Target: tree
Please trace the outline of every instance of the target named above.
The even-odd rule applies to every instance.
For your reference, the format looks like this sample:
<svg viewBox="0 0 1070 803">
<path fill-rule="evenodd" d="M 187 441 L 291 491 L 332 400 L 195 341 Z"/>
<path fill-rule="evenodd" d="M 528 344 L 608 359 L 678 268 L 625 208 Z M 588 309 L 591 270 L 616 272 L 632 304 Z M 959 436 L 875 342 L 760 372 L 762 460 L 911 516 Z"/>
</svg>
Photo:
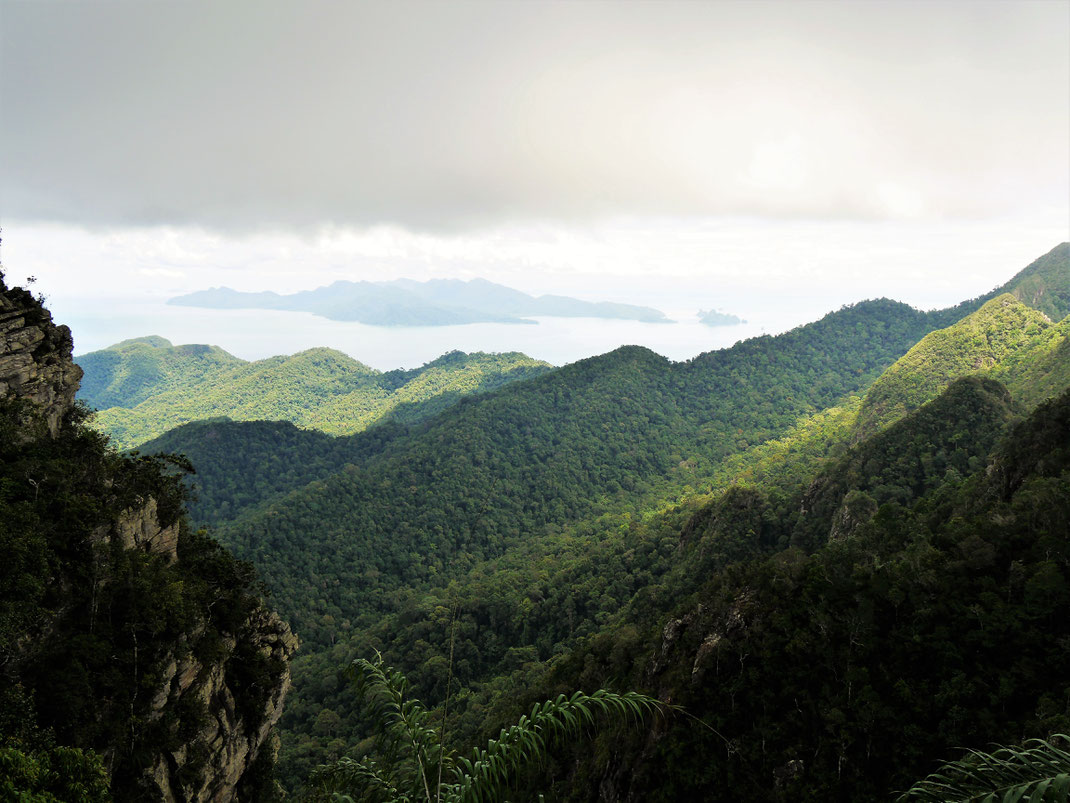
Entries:
<svg viewBox="0 0 1070 803">
<path fill-rule="evenodd" d="M 579 691 L 534 705 L 530 712 L 481 749 L 474 749 L 469 757 L 459 756 L 444 746 L 443 732 L 432 724 L 432 714 L 418 700 L 407 697 L 407 681 L 400 671 L 384 666 L 378 653 L 375 661 L 355 659 L 346 672 L 379 729 L 375 755 L 356 760 L 348 757 L 318 769 L 312 778 L 314 799 L 327 799 L 341 803 L 408 803 L 415 800 L 430 803 L 474 803 L 499 799 L 517 772 L 540 756 L 562 737 L 579 735 L 584 726 L 594 726 L 599 716 L 638 721 L 652 712 L 665 710 L 666 704 L 637 692 L 614 693 L 601 688 L 589 695 Z"/>
</svg>

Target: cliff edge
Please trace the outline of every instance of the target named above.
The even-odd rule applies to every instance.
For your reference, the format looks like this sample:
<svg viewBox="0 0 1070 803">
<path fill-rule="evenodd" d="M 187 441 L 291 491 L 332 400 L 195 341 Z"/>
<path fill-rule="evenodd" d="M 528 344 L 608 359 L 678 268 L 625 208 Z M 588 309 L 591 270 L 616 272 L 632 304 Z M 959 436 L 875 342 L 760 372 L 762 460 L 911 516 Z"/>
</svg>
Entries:
<svg viewBox="0 0 1070 803">
<path fill-rule="evenodd" d="M 289 663 L 299 644 L 286 623 L 262 604 L 253 568 L 237 560 L 203 532 L 193 532 L 185 518 L 181 460 L 115 453 L 104 437 L 84 426 L 85 412 L 73 403 L 82 372 L 72 361 L 73 338 L 28 291 L 6 286 L 0 273 L 0 555 L 0 708 L 0 750 L 19 761 L 0 765 L 0 787 L 31 795 L 55 790 L 41 785 L 51 774 L 25 772 L 11 767 L 44 766 L 60 751 L 77 751 L 81 763 L 107 780 L 107 798 L 116 800 L 209 801 L 271 800 L 277 792 L 272 773 L 277 742 L 274 732 L 290 683 Z"/>
</svg>

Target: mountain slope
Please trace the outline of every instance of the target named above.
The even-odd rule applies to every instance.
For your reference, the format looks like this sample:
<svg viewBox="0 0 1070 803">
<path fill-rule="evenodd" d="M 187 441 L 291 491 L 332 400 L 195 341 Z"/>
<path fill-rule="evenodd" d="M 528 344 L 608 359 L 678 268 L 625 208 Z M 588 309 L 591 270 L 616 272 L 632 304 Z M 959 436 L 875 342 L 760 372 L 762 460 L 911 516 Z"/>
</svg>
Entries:
<svg viewBox="0 0 1070 803">
<path fill-rule="evenodd" d="M 976 299 L 965 301 L 953 307 L 933 313 L 937 319 L 937 327 L 942 328 L 950 325 L 978 309 L 986 303 L 1005 293 L 1010 293 L 1027 305 L 1043 313 L 1053 322 L 1059 322 L 1070 313 L 1070 243 L 1063 242 L 1022 270 L 1003 285 Z"/>
<path fill-rule="evenodd" d="M 518 354 L 447 354 L 417 370 L 380 373 L 333 349 L 321 348 L 247 363 L 213 346 L 172 346 L 163 338 L 144 338 L 80 357 L 91 391 L 79 397 L 91 404 L 112 401 L 116 405 L 99 411 L 93 424 L 111 437 L 119 448 L 130 448 L 188 421 L 223 416 L 238 420 L 279 419 L 334 434 L 352 433 L 395 415 L 402 420 L 416 421 L 439 412 L 466 394 L 481 392 L 549 370 L 549 365 Z"/>
<path fill-rule="evenodd" d="M 708 727 L 693 727 L 688 719 L 666 720 L 640 736 L 616 734 L 611 743 L 561 761 L 557 799 L 592 799 L 608 788 L 617 801 L 698 799 L 795 801 L 883 799 L 927 772 L 932 762 L 954 746 L 983 748 L 988 742 L 1061 731 L 1070 723 L 1065 707 L 1070 615 L 1070 461 L 1070 393 L 1043 404 L 1009 434 L 970 479 L 937 485 L 912 509 L 887 504 L 851 534 L 808 554 L 793 548 L 712 569 L 701 589 L 648 633 L 640 650 L 624 625 L 558 661 L 546 686 L 531 691 L 533 698 L 583 680 L 594 684 L 622 676 L 679 704 Z M 912 436 L 924 408 L 878 436 Z M 954 427 L 960 419 L 950 403 L 948 424 Z"/>
<path fill-rule="evenodd" d="M 552 688 L 537 687 L 530 700 L 578 686 L 591 687 L 628 674 L 628 660 L 641 661 L 659 643 L 661 630 L 670 634 L 681 627 L 680 614 L 658 626 L 656 622 L 701 589 L 704 583 L 733 563 L 763 561 L 768 554 L 802 555 L 798 547 L 821 550 L 826 542 L 846 543 L 881 525 L 889 510 L 903 510 L 928 494 L 942 505 L 964 476 L 983 468 L 986 455 L 1017 416 L 1017 407 L 1002 386 L 989 379 L 968 377 L 954 382 L 935 399 L 861 443 L 823 470 L 817 462 L 791 486 L 786 484 L 797 468 L 778 478 L 782 488 L 730 489 L 688 519 L 690 504 L 658 513 L 630 510 L 567 526 L 559 535 L 548 532 L 512 548 L 499 559 L 475 567 L 459 582 L 402 596 L 398 611 L 377 617 L 368 629 L 348 637 L 352 656 L 383 650 L 393 664 L 402 666 L 428 697 L 441 702 L 446 655 L 456 655 L 459 706 L 451 706 L 450 730 L 458 738 L 478 741 L 483 723 L 492 734 L 496 722 L 487 707 L 504 708 L 502 722 L 517 715 L 510 702 L 524 685 L 540 681 L 540 662 L 578 648 L 576 656 L 556 665 L 570 672 Z M 340 715 L 348 730 L 361 722 L 346 694 L 300 684 L 286 729 L 306 733 L 324 707 Z M 284 756 L 288 774 L 302 775 L 315 753 L 303 739 L 295 752 L 290 734 Z M 297 670 L 300 677 L 318 677 L 331 670 L 327 654 L 313 651 L 302 658 Z M 1038 430 L 1037 447 L 1069 442 L 1057 425 Z M 709 797 L 711 790 L 676 786 L 675 795 L 689 799 Z M 695 735 L 685 729 L 675 743 L 685 756 Z M 648 785 L 633 799 L 660 798 Z M 1009 471 L 1001 485 L 1017 487 L 1021 480 Z M 755 786 L 751 798 L 769 798 L 769 788 Z M 797 463 L 799 450 L 783 451 L 781 459 Z M 683 677 L 699 660 L 692 656 L 680 671 Z M 890 533 L 887 546 L 894 548 L 900 535 Z M 626 683 L 646 684 L 641 674 Z M 593 799 L 588 789 L 574 799 Z M 344 621 L 332 616 L 332 629 Z"/>
<path fill-rule="evenodd" d="M 133 407 L 151 397 L 171 389 L 186 387 L 222 370 L 242 365 L 243 361 L 214 346 L 192 345 L 175 347 L 163 337 L 151 336 L 123 341 L 107 349 L 78 356 L 76 360 L 84 372 L 79 398 L 95 409 L 104 409 L 115 406 Z"/>
<path fill-rule="evenodd" d="M 392 590 L 458 573 L 532 534 L 622 503 L 630 496 L 657 493 L 658 486 L 696 481 L 723 457 L 782 433 L 800 417 L 860 388 L 917 340 L 928 326 L 926 316 L 904 305 L 883 301 L 859 304 L 777 338 L 761 338 L 678 365 L 642 348 L 628 347 L 565 367 L 527 382 L 463 401 L 438 418 L 393 441 L 383 453 L 271 503 L 267 508 L 222 528 L 220 537 L 258 565 L 288 614 L 299 617 L 301 631 L 313 641 L 323 615 L 353 620 L 390 604 Z"/>
<path fill-rule="evenodd" d="M 1051 325 L 1043 314 L 1027 306 L 1009 294 L 1002 294 L 952 326 L 930 333 L 911 349 L 875 382 L 866 395 L 856 426 L 856 437 L 870 435 L 934 397 L 954 379 L 965 375 L 989 371 L 1018 352 L 1032 349 Z"/>
<path fill-rule="evenodd" d="M 334 437 L 316 430 L 301 429 L 286 421 L 237 421 L 221 418 L 195 421 L 177 427 L 141 445 L 140 451 L 146 454 L 182 454 L 196 467 L 196 473 L 192 478 L 193 499 L 188 504 L 191 519 L 198 525 L 218 526 L 273 498 L 362 463 L 372 456 L 381 453 L 393 440 L 406 432 L 405 427 L 389 423 L 376 426 L 355 436 Z"/>
<path fill-rule="evenodd" d="M 473 717 L 483 721 L 488 704 L 508 704 L 537 665 L 581 637 L 604 638 L 619 667 L 643 648 L 641 629 L 688 599 L 727 560 L 748 561 L 790 546 L 801 497 L 824 459 L 835 464 L 848 440 L 830 448 L 808 441 L 801 455 L 787 442 L 766 449 L 769 440 L 796 432 L 815 439 L 827 429 L 849 435 L 857 395 L 942 319 L 887 301 L 859 304 L 777 338 L 760 338 L 677 365 L 642 349 L 629 347 L 457 405 L 440 416 L 395 434 L 381 452 L 363 452 L 342 470 L 258 503 L 257 509 L 220 529 L 223 538 L 260 566 L 280 605 L 293 616 L 309 647 L 299 665 L 302 687 L 293 717 L 306 758 L 323 701 L 347 696 L 326 682 L 350 644 L 380 648 L 384 641 L 405 658 L 397 663 L 431 686 L 444 677 L 451 610 L 468 605 L 458 617 L 458 672 L 472 679 Z M 856 470 L 867 479 L 857 487 L 838 485 L 815 543 L 822 544 L 852 491 L 901 507 L 971 469 L 988 442 L 963 440 L 957 423 L 968 422 L 968 437 L 997 431 L 1010 409 L 1002 392 L 979 380 L 965 380 L 950 391 L 969 403 L 947 428 L 933 425 L 927 439 L 869 452 Z M 736 490 L 719 498 L 710 526 L 696 538 L 706 551 L 696 555 L 665 531 L 680 512 L 662 512 L 671 502 L 720 477 L 725 460 L 750 453 L 768 460 L 777 488 Z M 1039 374 L 1032 357 L 1043 353 L 1056 368 L 1061 349 L 1051 326 L 1013 300 L 1001 299 L 990 321 L 999 350 L 980 362 L 1007 379 Z M 902 432 L 893 421 L 913 409 L 986 354 L 970 348 L 991 348 L 988 330 L 974 326 L 970 338 L 949 337 L 929 354 L 949 359 L 950 371 L 920 362 L 900 369 L 901 387 L 925 391 L 881 421 L 883 432 Z M 855 495 L 838 532 L 852 535 L 872 524 L 870 505 Z M 620 633 L 596 632 L 634 599 L 636 618 L 620 623 Z M 842 400 L 840 412 L 821 412 Z"/>
</svg>

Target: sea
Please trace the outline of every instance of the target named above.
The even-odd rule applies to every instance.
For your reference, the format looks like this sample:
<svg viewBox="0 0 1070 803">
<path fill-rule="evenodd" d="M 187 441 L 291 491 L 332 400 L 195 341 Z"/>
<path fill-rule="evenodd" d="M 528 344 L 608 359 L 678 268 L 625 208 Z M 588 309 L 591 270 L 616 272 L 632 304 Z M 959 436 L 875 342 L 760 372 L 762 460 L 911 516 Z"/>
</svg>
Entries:
<svg viewBox="0 0 1070 803">
<path fill-rule="evenodd" d="M 163 336 L 175 345 L 194 343 L 214 344 L 243 359 L 255 360 L 321 346 L 332 347 L 379 371 L 418 367 L 450 351 L 519 352 L 558 366 L 608 352 L 624 345 L 642 345 L 673 361 L 684 361 L 708 351 L 725 348 L 750 337 L 782 331 L 804 321 L 791 321 L 780 315 L 738 325 L 713 327 L 700 323 L 693 309 L 688 313 L 664 310 L 673 323 L 655 323 L 593 318 L 535 318 L 533 324 L 486 323 L 427 327 L 384 327 L 331 320 L 303 312 L 256 310 L 211 310 L 141 301 L 116 301 L 105 304 L 51 305 L 55 321 L 68 324 L 74 334 L 76 355 L 102 349 L 129 338 L 151 335 Z"/>
</svg>

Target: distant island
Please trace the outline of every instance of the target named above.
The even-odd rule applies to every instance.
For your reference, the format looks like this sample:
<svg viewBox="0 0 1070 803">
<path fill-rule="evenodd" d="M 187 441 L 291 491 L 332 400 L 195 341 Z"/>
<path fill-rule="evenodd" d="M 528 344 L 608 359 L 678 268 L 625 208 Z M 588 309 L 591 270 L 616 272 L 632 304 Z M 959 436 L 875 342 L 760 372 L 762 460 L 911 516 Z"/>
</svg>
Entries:
<svg viewBox="0 0 1070 803">
<path fill-rule="evenodd" d="M 735 315 L 713 310 L 705 311 L 701 309 L 698 313 L 700 322 L 709 326 L 729 326 L 743 324 L 747 323 L 747 321 Z"/>
<path fill-rule="evenodd" d="M 242 292 L 223 287 L 195 292 L 170 299 L 168 304 L 217 309 L 264 309 L 309 312 L 335 321 L 350 321 L 379 326 L 441 326 L 474 323 L 534 324 L 533 317 L 585 317 L 659 323 L 672 323 L 661 311 L 648 307 L 608 302 L 590 302 L 558 295 L 533 296 L 483 279 L 418 281 L 399 279 L 390 281 L 338 281 L 328 286 L 286 295 L 270 292 Z"/>
</svg>

